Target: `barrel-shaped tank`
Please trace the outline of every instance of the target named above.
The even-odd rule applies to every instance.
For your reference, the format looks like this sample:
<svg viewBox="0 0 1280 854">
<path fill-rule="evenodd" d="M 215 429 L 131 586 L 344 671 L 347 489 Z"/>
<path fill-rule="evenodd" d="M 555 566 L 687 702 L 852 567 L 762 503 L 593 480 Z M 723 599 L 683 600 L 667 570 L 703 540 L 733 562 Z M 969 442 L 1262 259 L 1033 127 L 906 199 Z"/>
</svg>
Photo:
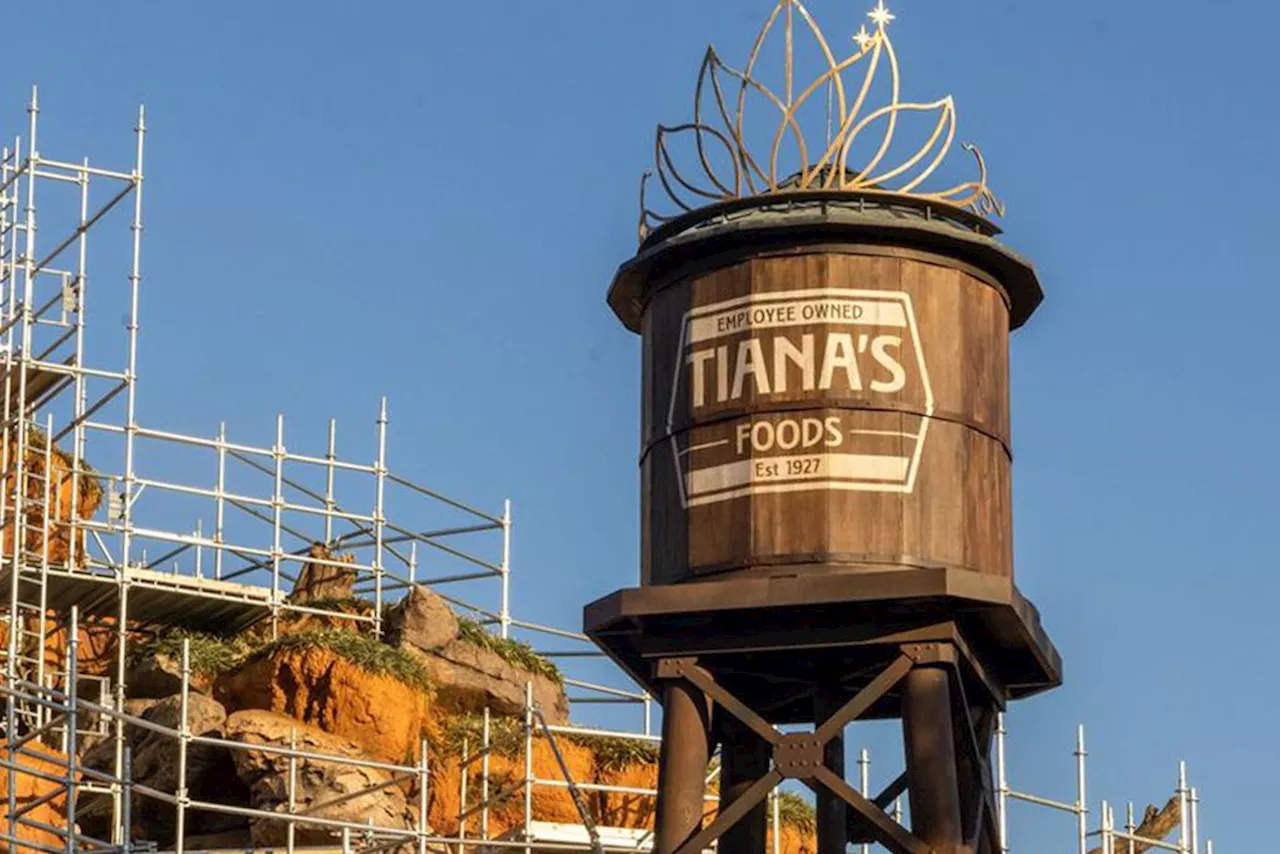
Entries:
<svg viewBox="0 0 1280 854">
<path fill-rule="evenodd" d="M 1012 577 L 1011 446 L 1009 415 L 1009 333 L 1040 301 L 1031 269 L 992 239 L 956 223 L 913 214 L 905 226 L 811 211 L 798 216 L 727 218 L 721 228 L 659 234 L 620 276 L 610 301 L 644 338 L 641 448 L 643 584 L 668 584 L 726 573 L 772 574 L 947 567 Z"/>
</svg>

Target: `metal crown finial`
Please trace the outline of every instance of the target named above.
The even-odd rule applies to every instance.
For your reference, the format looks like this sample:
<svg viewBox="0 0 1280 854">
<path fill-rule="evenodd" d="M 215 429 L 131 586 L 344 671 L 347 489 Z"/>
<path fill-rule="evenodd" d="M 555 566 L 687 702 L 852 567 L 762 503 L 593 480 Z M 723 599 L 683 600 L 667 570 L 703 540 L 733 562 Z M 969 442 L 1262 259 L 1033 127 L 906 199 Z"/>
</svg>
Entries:
<svg viewBox="0 0 1280 854">
<path fill-rule="evenodd" d="M 981 215 L 1004 215 L 1003 207 L 988 187 L 985 164 L 977 146 L 961 143 L 977 160 L 978 177 L 946 189 L 928 191 L 923 185 L 942 165 L 956 139 L 956 107 L 950 95 L 931 102 L 901 101 L 899 62 L 886 28 L 895 18 L 882 0 L 867 14 L 875 29 L 864 26 L 852 37 L 858 48 L 853 55 L 839 60 L 816 22 L 799 0 L 779 0 L 759 34 L 742 72 L 725 64 L 713 48 L 708 48 L 697 82 L 693 121 L 679 126 L 659 126 L 656 139 L 656 174 L 674 211 L 658 212 L 647 206 L 647 183 L 654 173 L 645 173 L 641 193 L 641 237 L 655 226 L 706 205 L 780 192 L 877 190 L 928 199 L 970 209 Z M 780 118 L 767 152 L 751 149 L 743 133 L 748 102 L 762 98 L 776 110 Z M 931 134 L 909 157 L 890 158 L 901 115 L 914 112 L 937 115 Z M 824 91 L 828 100 L 828 120 L 821 150 L 810 150 L 797 113 L 807 102 Z M 795 48 L 797 18 L 814 38 L 823 71 L 809 84 L 797 83 Z M 761 82 L 757 69 L 763 50 L 779 29 L 785 40 L 784 87 L 774 90 Z M 680 136 L 693 138 L 698 177 L 688 178 L 678 165 L 668 143 Z M 887 66 L 889 102 L 876 108 L 868 104 L 877 77 Z M 872 134 L 874 152 L 862 163 L 849 163 L 855 143 Z M 800 160 L 790 168 L 781 168 L 782 148 L 789 138 Z M 846 72 L 863 63 L 861 79 L 846 80 Z M 725 92 L 737 103 L 731 111 Z"/>
</svg>

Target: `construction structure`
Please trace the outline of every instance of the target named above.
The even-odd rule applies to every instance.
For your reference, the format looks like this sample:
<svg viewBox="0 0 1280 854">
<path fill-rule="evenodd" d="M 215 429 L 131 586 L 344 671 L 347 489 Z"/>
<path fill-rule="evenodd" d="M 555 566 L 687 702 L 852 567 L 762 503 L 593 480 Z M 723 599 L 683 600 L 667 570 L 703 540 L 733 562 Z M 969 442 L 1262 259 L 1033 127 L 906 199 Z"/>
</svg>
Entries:
<svg viewBox="0 0 1280 854">
<path fill-rule="evenodd" d="M 336 425 L 330 424 L 328 446 L 308 454 L 289 447 L 283 417 L 269 448 L 237 442 L 222 427 L 203 438 L 140 424 L 136 395 L 143 214 L 145 116 L 136 117 L 136 162 L 119 170 L 45 154 L 39 132 L 40 105 L 33 91 L 25 131 L 0 153 L 0 329 L 4 390 L 0 488 L 5 634 L 3 668 L 5 817 L 0 832 L 8 851 L 127 852 L 156 847 L 136 834 L 132 811 L 139 800 L 173 814 L 176 852 L 188 851 L 186 824 L 196 814 L 224 814 L 280 827 L 284 851 L 318 846 L 299 837 L 319 831 L 344 851 L 649 851 L 652 832 L 624 833 L 598 826 L 580 794 L 610 787 L 575 780 L 562 762 L 561 773 L 534 773 L 533 746 L 581 735 L 655 744 L 647 692 L 567 678 L 576 705 L 623 702 L 638 708 L 635 733 L 550 724 L 528 691 L 521 724 L 525 769 L 510 789 L 490 780 L 491 716 L 461 761 L 479 787 L 462 782 L 456 835 L 437 835 L 426 816 L 434 759 L 425 740 L 409 765 L 311 749 L 297 740 L 274 746 L 200 734 L 189 725 L 195 690 L 190 639 L 181 642 L 176 724 L 160 724 L 132 711 L 127 678 L 137 625 L 170 626 L 192 632 L 259 629 L 273 636 L 299 615 L 352 623 L 380 636 L 391 603 L 415 587 L 430 587 L 500 637 L 545 638 L 568 666 L 592 649 L 585 635 L 516 618 L 510 592 L 511 508 L 477 509 L 391 472 L 386 455 L 387 405 L 376 412 L 372 464 L 339 457 Z M 1152 847 L 1188 854 L 1200 852 L 1195 790 L 1179 782 L 1177 840 L 1144 840 L 1131 811 L 1117 823 L 1110 807 L 1087 808 L 1082 743 L 1075 800 L 1061 802 L 1016 792 L 1007 785 L 1002 725 L 999 737 L 998 815 L 1003 850 L 1019 850 L 1007 805 L 1020 800 L 1073 813 L 1080 852 L 1140 852 Z M 258 809 L 191 793 L 193 755 L 207 749 L 269 756 L 286 768 L 281 808 Z M 394 824 L 325 815 L 325 808 L 395 787 L 408 787 L 413 820 Z M 299 777 L 307 763 L 364 771 L 371 782 L 323 803 L 299 804 Z M 138 731 L 172 745 L 176 771 L 167 790 L 138 783 L 129 733 Z M 331 607 L 321 598 L 291 595 L 325 578 L 327 570 L 349 574 L 366 610 Z M 548 788 L 572 791 L 582 823 L 558 827 L 536 820 L 533 795 Z M 501 840 L 487 832 L 490 810 L 519 797 L 524 824 Z M 92 799 L 109 804 L 108 832 L 95 838 L 78 829 L 78 807 Z M 82 645 L 103 639 L 108 667 L 81 673 Z M 80 761 L 89 740 L 112 755 L 106 768 L 87 767 Z M 96 317 L 127 317 L 122 333 L 88 324 L 90 310 Z M 771 801 L 775 851 L 780 842 L 780 797 Z M 872 763 L 862 755 L 862 792 L 871 792 Z M 655 798 L 654 788 L 611 787 L 640 798 Z M 116 281 L 102 271 L 118 266 L 127 271 Z"/>
</svg>

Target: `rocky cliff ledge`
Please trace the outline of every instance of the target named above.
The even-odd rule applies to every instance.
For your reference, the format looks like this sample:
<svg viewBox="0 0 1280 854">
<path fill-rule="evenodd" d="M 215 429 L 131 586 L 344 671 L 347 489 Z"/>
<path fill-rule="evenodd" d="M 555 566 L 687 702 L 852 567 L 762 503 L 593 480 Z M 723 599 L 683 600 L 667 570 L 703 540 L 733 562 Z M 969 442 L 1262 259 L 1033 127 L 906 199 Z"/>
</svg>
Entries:
<svg viewBox="0 0 1280 854">
<path fill-rule="evenodd" d="M 384 766 L 417 767 L 427 750 L 427 823 L 439 835 L 459 834 L 465 761 L 467 806 L 481 800 L 481 711 L 491 713 L 488 835 L 493 838 L 523 823 L 525 747 L 523 723 L 527 685 L 548 724 L 568 724 L 569 708 L 559 671 L 525 645 L 498 637 L 454 612 L 442 598 L 418 587 L 385 613 L 382 637 L 373 636 L 368 603 L 343 595 L 345 580 L 339 567 L 328 576 L 310 578 L 303 602 L 328 614 L 304 613 L 281 619 L 274 633 L 262 625 L 231 638 L 131 626 L 127 712 L 144 723 L 126 725 L 136 787 L 131 811 L 134 839 L 171 847 L 177 832 L 176 804 L 155 794 L 178 792 L 178 741 L 153 727 L 181 728 L 181 648 L 189 640 L 191 673 L 186 722 L 190 736 L 241 744 L 241 749 L 198 740 L 187 745 L 186 849 L 280 846 L 286 839 L 286 822 L 210 811 L 202 803 L 288 813 L 290 777 L 296 781 L 293 809 L 319 821 L 295 826 L 296 845 L 332 845 L 338 836 L 325 820 L 372 822 L 383 828 L 415 829 L 421 804 L 418 779 Z M 650 790 L 656 786 L 656 750 L 619 739 L 563 736 L 556 740 L 574 782 Z M 637 794 L 589 791 L 585 797 L 598 825 L 647 829 L 652 825 L 654 798 Z M 42 824 L 65 826 L 65 803 L 40 799 L 53 791 L 38 772 L 60 758 L 28 748 L 33 775 L 18 774 L 18 803 L 37 803 Z M 571 796 L 564 787 L 536 786 L 531 797 L 534 820 L 577 824 L 582 821 Z M 798 798 L 784 800 L 784 853 L 812 852 L 812 811 Z M 76 820 L 83 834 L 109 839 L 112 800 L 107 794 L 81 793 Z M 109 673 L 115 646 L 84 626 L 80 653 L 82 673 Z M 84 768 L 111 772 L 115 759 L 114 741 L 85 739 L 79 759 Z M 545 737 L 533 739 L 532 769 L 539 779 L 563 781 L 561 766 Z M 278 751 L 291 747 L 327 758 L 289 759 Z M 480 815 L 466 819 L 467 836 L 479 835 Z"/>
</svg>

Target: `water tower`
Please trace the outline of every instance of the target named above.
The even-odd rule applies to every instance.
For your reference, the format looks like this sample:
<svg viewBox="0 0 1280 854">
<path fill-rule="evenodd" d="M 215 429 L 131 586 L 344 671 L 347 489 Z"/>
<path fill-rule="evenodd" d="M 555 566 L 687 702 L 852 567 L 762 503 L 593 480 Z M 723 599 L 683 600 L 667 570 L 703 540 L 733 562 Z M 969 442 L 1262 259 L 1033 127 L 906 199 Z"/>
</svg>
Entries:
<svg viewBox="0 0 1280 854">
<path fill-rule="evenodd" d="M 664 705 L 656 854 L 696 854 L 716 839 L 727 854 L 765 854 L 767 794 L 783 780 L 799 780 L 817 792 L 819 854 L 843 854 L 849 842 L 879 842 L 895 854 L 998 854 L 989 757 L 996 715 L 1008 702 L 1059 685 L 1062 661 L 1013 581 L 1008 336 L 1034 312 L 1043 295 L 1032 265 L 999 243 L 991 216 L 1001 213 L 976 147 L 963 145 L 973 177 L 947 186 L 957 118 L 951 98 L 918 104 L 900 99 L 899 66 L 888 31 L 894 16 L 880 3 L 848 54 L 831 45 L 799 0 L 780 0 L 740 72 L 709 49 L 699 77 L 691 122 L 658 130 L 655 175 L 642 192 L 641 247 L 616 275 L 608 301 L 625 327 L 642 335 L 642 586 L 618 591 L 585 608 L 585 631 Z M 845 781 L 845 726 L 866 718 L 902 720 L 906 770 L 882 792 L 865 796 Z M 704 779 L 717 743 L 723 758 L 718 813 L 704 821 Z M 892 819 L 886 808 L 906 794 L 910 827 Z M 671 207 L 665 216 L 651 200 L 659 187 Z M 768 80 L 770 56 L 782 72 Z"/>
</svg>

